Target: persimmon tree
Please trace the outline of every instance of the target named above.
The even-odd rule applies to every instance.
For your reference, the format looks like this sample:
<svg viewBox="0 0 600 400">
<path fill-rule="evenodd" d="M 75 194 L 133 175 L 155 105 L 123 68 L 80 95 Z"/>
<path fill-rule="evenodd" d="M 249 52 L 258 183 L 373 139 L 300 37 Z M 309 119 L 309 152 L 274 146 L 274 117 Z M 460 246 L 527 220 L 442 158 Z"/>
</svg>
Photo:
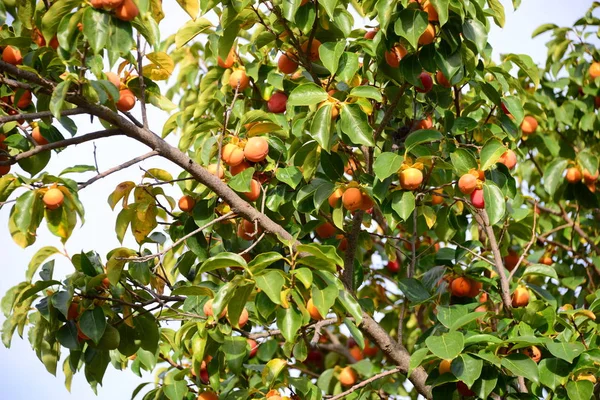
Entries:
<svg viewBox="0 0 600 400">
<path fill-rule="evenodd" d="M 0 4 L 2 18 L 0 192 L 2 218 L 19 247 L 40 246 L 25 271 L 25 280 L 8 291 L 2 300 L 4 345 L 9 347 L 14 334 L 27 335 L 37 356 L 51 374 L 62 367 L 68 388 L 74 376 L 83 375 L 95 391 L 107 368 L 154 372 L 154 385 L 137 387 L 146 399 L 342 398 L 403 396 L 433 398 L 593 398 L 600 359 L 596 314 L 600 309 L 600 217 L 597 187 L 599 157 L 600 54 L 591 41 L 600 23 L 592 14 L 597 2 L 573 27 L 541 26 L 533 35 L 551 32 L 546 65 L 541 69 L 526 55 L 506 54 L 495 64 L 487 37 L 491 24 L 504 25 L 504 9 L 497 0 L 354 1 L 314 0 L 235 2 L 178 0 L 190 17 L 172 37 L 160 38 L 160 23 L 167 9 L 160 1 L 114 0 L 5 1 Z M 36 242 L 36 231 L 43 222 L 65 244 L 85 215 L 78 193 L 99 179 L 154 156 L 173 162 L 173 170 L 147 169 L 138 182 L 124 181 L 107 195 L 119 241 L 132 236 L 138 245 L 98 254 L 92 245 L 76 255 Z M 109 141 L 117 134 L 147 145 L 150 151 L 102 173 L 85 158 L 63 171 L 51 171 L 45 166 L 66 147 L 93 140 Z M 98 129 L 82 133 L 71 117 L 89 114 Z M 165 126 L 149 126 L 148 111 L 170 114 Z M 56 277 L 54 263 L 72 265 L 72 274 Z M 179 198 L 170 197 L 169 185 L 182 192 Z M 356 28 L 358 17 L 371 22 Z M 87 181 L 77 174 L 95 172 Z M 177 148 L 164 141 L 176 137 Z"/>
</svg>

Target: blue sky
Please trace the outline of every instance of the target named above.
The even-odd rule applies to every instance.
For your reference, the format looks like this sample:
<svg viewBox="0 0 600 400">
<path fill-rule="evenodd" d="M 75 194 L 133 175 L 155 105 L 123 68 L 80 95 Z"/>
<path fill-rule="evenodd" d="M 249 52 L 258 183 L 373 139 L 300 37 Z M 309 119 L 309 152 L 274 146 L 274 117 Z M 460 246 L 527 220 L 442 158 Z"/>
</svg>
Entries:
<svg viewBox="0 0 600 400">
<path fill-rule="evenodd" d="M 142 380 L 129 372 L 116 371 L 110 365 L 104 378 L 105 386 L 100 388 L 97 398 L 89 387 L 82 373 L 74 376 L 71 395 L 64 387 L 62 371 L 55 378 L 48 373 L 32 351 L 27 339 L 22 340 L 16 334 L 9 350 L 0 345 L 0 386 L 2 390 L 1 398 L 15 400 L 37 398 L 48 398 L 107 399 L 114 400 L 129 399 L 134 388 L 141 382 L 155 380 L 151 374 L 146 374 Z M 503 0 L 506 10 L 506 25 L 502 31 L 495 26 L 489 37 L 496 56 L 500 53 L 528 54 L 539 64 L 545 61 L 547 34 L 531 40 L 531 32 L 542 23 L 553 23 L 563 26 L 569 26 L 589 8 L 591 1 L 579 0 L 566 2 L 562 0 L 523 0 L 521 7 L 514 13 L 510 1 Z M 127 180 L 139 181 L 143 172 L 135 166 L 103 179 L 81 192 L 80 196 L 87 212 L 85 225 L 77 230 L 66 246 L 69 254 L 95 249 L 102 255 L 119 244 L 114 235 L 114 223 L 117 212 L 111 211 L 106 201 L 109 193 L 121 182 Z M 57 238 L 49 234 L 45 228 L 40 229 L 37 243 L 24 250 L 18 247 L 9 236 L 7 224 L 10 207 L 6 206 L 0 210 L 0 247 L 1 261 L 0 297 L 12 286 L 24 279 L 24 271 L 32 256 L 40 247 L 47 245 L 62 246 Z M 100 170 L 105 170 L 149 151 L 146 147 L 124 138 L 113 138 L 96 142 Z M 94 145 L 88 143 L 69 148 L 52 160 L 47 170 L 56 173 L 75 163 L 91 163 Z M 175 32 L 189 17 L 171 0 L 166 0 L 163 5 L 167 15 L 160 27 L 164 37 Z M 151 110 L 149 114 L 152 128 L 159 133 L 167 115 L 159 110 Z M 158 159 L 152 159 L 140 165 L 146 168 L 157 167 L 176 171 L 169 163 Z M 57 260 L 55 274 L 60 278 L 69 272 L 67 260 Z M 89 118 L 78 118 L 77 121 L 81 134 L 96 129 L 89 124 Z M 133 241 L 129 238 L 123 245 L 135 247 Z M 5 319 L 0 315 L 0 323 Z"/>
</svg>

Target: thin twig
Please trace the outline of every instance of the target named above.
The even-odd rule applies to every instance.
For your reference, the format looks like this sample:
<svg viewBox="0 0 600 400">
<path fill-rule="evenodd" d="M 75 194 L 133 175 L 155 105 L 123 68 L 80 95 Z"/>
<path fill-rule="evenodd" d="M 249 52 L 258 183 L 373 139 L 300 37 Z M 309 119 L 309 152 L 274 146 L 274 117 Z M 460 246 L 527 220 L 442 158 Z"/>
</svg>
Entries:
<svg viewBox="0 0 600 400">
<path fill-rule="evenodd" d="M 119 171 L 129 167 L 144 160 L 159 154 L 157 151 L 152 151 L 140 156 L 135 158 L 117 166 L 98 174 L 87 181 L 79 185 L 79 189 L 82 189 L 103 178 L 111 174 Z"/>
<path fill-rule="evenodd" d="M 145 84 L 143 74 L 142 62 L 143 56 L 141 48 L 141 35 L 138 31 L 137 38 L 137 63 L 138 77 L 140 85 L 140 98 L 143 128 L 148 129 L 148 122 L 146 106 L 145 89 Z"/>
<path fill-rule="evenodd" d="M 359 389 L 364 387 L 375 381 L 390 375 L 396 374 L 401 371 L 399 367 L 395 367 L 394 369 L 385 371 L 375 375 L 353 386 L 347 390 L 337 395 L 331 397 L 327 397 L 328 400 L 337 400 L 343 398 Z"/>
</svg>

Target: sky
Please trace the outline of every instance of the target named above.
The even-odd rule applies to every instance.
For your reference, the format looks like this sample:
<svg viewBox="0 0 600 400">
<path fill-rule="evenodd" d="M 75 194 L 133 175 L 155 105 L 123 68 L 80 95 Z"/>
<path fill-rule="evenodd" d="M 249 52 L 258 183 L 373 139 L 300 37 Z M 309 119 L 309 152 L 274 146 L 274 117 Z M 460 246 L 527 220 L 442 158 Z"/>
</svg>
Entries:
<svg viewBox="0 0 600 400">
<path fill-rule="evenodd" d="M 147 372 L 142 379 L 127 371 L 115 371 L 110 364 L 104 378 L 105 386 L 98 389 L 98 397 L 93 394 L 82 373 L 76 374 L 73 379 L 71 394 L 64 388 L 60 360 L 57 377 L 49 375 L 32 350 L 26 336 L 22 340 L 15 334 L 10 350 L 0 344 L 0 386 L 2 390 L 2 398 L 16 400 L 35 398 L 45 398 L 118 400 L 131 398 L 131 393 L 140 382 L 154 381 L 153 375 Z M 545 62 L 547 33 L 531 40 L 531 34 L 535 28 L 544 23 L 554 23 L 560 26 L 569 26 L 584 14 L 591 4 L 591 0 L 523 0 L 519 9 L 515 12 L 510 1 L 502 0 L 506 11 L 506 23 L 503 30 L 495 26 L 489 36 L 496 58 L 499 53 L 528 54 L 537 64 Z M 142 163 L 111 175 L 80 192 L 80 198 L 86 208 L 86 223 L 78 227 L 65 246 L 69 254 L 95 249 L 105 259 L 106 252 L 120 245 L 115 236 L 114 225 L 118 210 L 112 211 L 106 200 L 108 196 L 120 182 L 131 180 L 138 183 L 144 173 L 138 168 L 164 168 L 177 175 L 180 170 L 166 161 L 154 157 Z M 60 240 L 49 233 L 43 224 L 39 230 L 37 243 L 23 250 L 15 244 L 9 234 L 7 227 L 10 206 L 4 206 L 0 211 L 0 298 L 11 287 L 24 280 L 25 270 L 33 254 L 41 247 L 51 245 L 61 248 Z M 126 138 L 114 137 L 96 141 L 98 162 L 101 172 L 150 151 L 144 146 Z M 74 164 L 91 164 L 94 148 L 91 142 L 68 148 L 57 156 L 54 154 L 46 170 L 55 174 Z M 171 0 L 163 2 L 166 15 L 160 26 L 163 38 L 175 32 L 189 17 Z M 157 109 L 149 109 L 150 125 L 153 130 L 160 133 L 168 115 Z M 79 135 L 102 128 L 98 124 L 90 125 L 89 117 L 74 118 L 79 127 Z M 63 277 L 70 272 L 70 262 L 64 258 L 56 260 L 55 277 Z M 136 248 L 135 242 L 128 233 L 123 245 Z M 70 175 L 72 179 L 84 180 L 94 174 Z M 139 117 L 139 108 L 132 110 Z M 178 196 L 177 188 L 170 192 Z M 0 324 L 5 318 L 0 314 Z M 177 138 L 170 138 L 173 144 Z"/>
</svg>

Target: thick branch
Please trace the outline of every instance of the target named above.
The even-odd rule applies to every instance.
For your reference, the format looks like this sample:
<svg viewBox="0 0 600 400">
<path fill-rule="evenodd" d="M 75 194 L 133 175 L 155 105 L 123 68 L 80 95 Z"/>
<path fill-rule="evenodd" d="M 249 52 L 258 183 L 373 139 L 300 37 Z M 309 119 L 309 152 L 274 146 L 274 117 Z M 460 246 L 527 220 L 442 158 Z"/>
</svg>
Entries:
<svg viewBox="0 0 600 400">
<path fill-rule="evenodd" d="M 40 119 L 45 118 L 54 117 L 50 111 L 43 111 L 41 112 L 30 113 L 26 113 L 4 116 L 0 116 L 0 123 L 13 122 L 11 121 L 25 120 L 27 121 Z M 63 116 L 79 115 L 82 114 L 87 113 L 87 110 L 80 108 L 70 109 L 61 111 L 60 114 Z"/>
</svg>

